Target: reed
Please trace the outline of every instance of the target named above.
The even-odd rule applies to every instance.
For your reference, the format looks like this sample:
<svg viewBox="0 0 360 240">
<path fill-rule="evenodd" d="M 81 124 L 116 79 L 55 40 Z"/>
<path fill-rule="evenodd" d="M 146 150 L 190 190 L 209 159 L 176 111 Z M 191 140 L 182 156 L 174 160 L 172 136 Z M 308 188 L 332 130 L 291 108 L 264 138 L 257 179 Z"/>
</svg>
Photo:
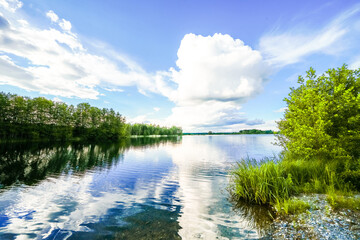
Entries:
<svg viewBox="0 0 360 240">
<path fill-rule="evenodd" d="M 353 198 L 340 198 L 334 196 L 351 196 L 355 193 L 360 191 L 358 175 L 360 170 L 359 161 L 348 162 L 330 161 L 326 162 L 319 160 L 307 161 L 309 160 L 295 160 L 288 158 L 281 158 L 279 159 L 266 159 L 259 161 L 252 159 L 245 159 L 237 163 L 235 170 L 231 173 L 233 185 L 232 184 L 231 191 L 236 198 L 243 201 L 264 205 L 272 206 L 279 214 L 284 214 L 300 212 L 306 210 L 309 206 L 300 200 L 295 200 L 291 197 L 304 193 L 319 193 L 328 195 L 328 200 L 331 205 L 340 207 L 353 205 L 356 210 L 359 199 L 351 200 Z"/>
<path fill-rule="evenodd" d="M 234 186 L 234 194 L 240 199 L 250 202 L 256 203 L 261 205 L 274 203 L 279 199 L 287 199 L 295 193 L 295 186 L 292 180 L 291 174 L 284 176 L 283 170 L 278 166 L 280 165 L 270 160 L 264 160 L 260 162 L 248 159 L 237 163 L 237 169 L 232 174 L 235 185 Z"/>
</svg>

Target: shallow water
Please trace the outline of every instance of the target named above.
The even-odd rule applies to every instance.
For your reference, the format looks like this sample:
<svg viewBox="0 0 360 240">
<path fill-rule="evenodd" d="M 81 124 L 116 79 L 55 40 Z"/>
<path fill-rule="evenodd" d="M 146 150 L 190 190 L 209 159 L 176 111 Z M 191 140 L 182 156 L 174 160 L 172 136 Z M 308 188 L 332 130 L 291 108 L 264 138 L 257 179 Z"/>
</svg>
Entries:
<svg viewBox="0 0 360 240">
<path fill-rule="evenodd" d="M 236 161 L 245 157 L 260 159 L 264 157 L 271 157 L 279 153 L 281 149 L 271 144 L 274 140 L 274 135 L 217 135 L 213 136 L 184 136 L 180 138 L 158 138 L 134 139 L 113 144 L 31 144 L 0 144 L 0 239 L 225 239 L 256 239 L 262 236 L 263 225 L 267 223 L 267 210 L 229 202 L 229 194 L 226 189 L 229 183 L 229 171 Z"/>
</svg>

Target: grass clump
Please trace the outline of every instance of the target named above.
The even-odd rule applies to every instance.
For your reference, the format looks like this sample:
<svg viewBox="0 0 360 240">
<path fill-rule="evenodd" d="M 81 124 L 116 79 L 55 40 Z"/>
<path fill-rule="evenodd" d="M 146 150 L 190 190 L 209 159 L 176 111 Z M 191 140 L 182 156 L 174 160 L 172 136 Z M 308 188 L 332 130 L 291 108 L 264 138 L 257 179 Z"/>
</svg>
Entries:
<svg viewBox="0 0 360 240">
<path fill-rule="evenodd" d="M 341 191 L 340 193 L 334 189 L 332 189 L 328 191 L 327 198 L 326 198 L 331 207 L 336 210 L 341 209 L 347 209 L 356 210 L 360 210 L 360 197 L 349 194 L 350 195 L 343 195 Z"/>
<path fill-rule="evenodd" d="M 276 162 L 268 161 L 256 162 L 258 161 L 249 159 L 237 163 L 237 169 L 233 172 L 234 186 L 234 194 L 240 199 L 262 205 L 274 203 L 279 199 L 288 199 L 295 191 L 294 184 L 291 175 L 285 176 L 284 175 L 282 170 Z"/>
<path fill-rule="evenodd" d="M 358 184 L 359 179 L 357 175 L 359 170 L 356 164 L 352 164 L 345 162 L 333 161 L 325 162 L 321 160 L 315 160 L 311 161 L 305 160 L 296 160 L 284 157 L 275 161 L 270 159 L 259 161 L 247 159 L 238 163 L 236 169 L 232 172 L 232 176 L 234 185 L 231 189 L 233 195 L 237 198 L 247 202 L 272 206 L 278 214 L 296 214 L 311 209 L 309 204 L 293 197 L 303 193 L 314 193 L 327 194 L 329 203 L 335 207 L 357 209 L 359 208 L 360 199 L 346 197 L 360 190 Z"/>
<path fill-rule="evenodd" d="M 295 198 L 290 198 L 292 199 L 287 199 L 280 201 L 282 200 L 277 201 L 274 207 L 277 213 L 280 214 L 284 215 L 287 214 L 299 214 L 305 212 L 311 208 L 311 206 L 309 203 L 299 199 Z"/>
</svg>

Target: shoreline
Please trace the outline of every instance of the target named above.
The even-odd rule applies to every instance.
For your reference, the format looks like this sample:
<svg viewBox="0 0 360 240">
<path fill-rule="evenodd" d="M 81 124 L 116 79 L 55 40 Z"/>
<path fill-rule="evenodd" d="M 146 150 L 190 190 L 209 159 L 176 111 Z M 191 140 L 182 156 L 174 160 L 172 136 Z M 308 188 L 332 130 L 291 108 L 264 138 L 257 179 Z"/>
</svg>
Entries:
<svg viewBox="0 0 360 240">
<path fill-rule="evenodd" d="M 360 239 L 360 210 L 340 209 L 334 210 L 326 200 L 326 195 L 322 194 L 306 194 L 299 197 L 299 199 L 307 202 L 312 206 L 308 211 L 298 214 L 291 214 L 275 218 L 272 224 L 270 232 L 266 237 L 270 237 L 272 239 Z M 360 195 L 356 195 L 356 198 L 360 198 Z"/>
</svg>

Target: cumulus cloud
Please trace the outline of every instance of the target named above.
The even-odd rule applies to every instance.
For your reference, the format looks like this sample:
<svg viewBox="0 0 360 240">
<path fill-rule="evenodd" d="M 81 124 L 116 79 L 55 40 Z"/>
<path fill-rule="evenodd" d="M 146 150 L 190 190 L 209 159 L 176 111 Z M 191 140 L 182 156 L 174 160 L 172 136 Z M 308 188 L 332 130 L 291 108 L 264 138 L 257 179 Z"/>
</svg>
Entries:
<svg viewBox="0 0 360 240">
<path fill-rule="evenodd" d="M 51 10 L 47 12 L 46 15 L 52 22 L 57 22 L 59 19 L 58 15 Z"/>
<path fill-rule="evenodd" d="M 71 23 L 68 21 L 64 19 L 63 19 L 59 22 L 59 26 L 65 31 L 70 31 L 72 27 Z"/>
<path fill-rule="evenodd" d="M 318 53 L 333 55 L 341 52 L 346 47 L 343 45 L 339 45 L 339 40 L 344 38 L 349 32 L 352 32 L 352 28 L 357 21 L 354 17 L 358 17 L 358 13 L 360 12 L 360 5 L 355 5 L 354 7 L 342 13 L 327 25 L 321 29 L 317 30 L 297 26 L 296 28 L 290 29 L 284 32 L 274 32 L 263 36 L 260 40 L 260 50 L 271 64 L 281 66 L 298 62 L 308 55 Z"/>
<path fill-rule="evenodd" d="M 190 34 L 186 34 L 181 42 L 178 52 L 177 69 L 171 68 L 167 76 L 176 85 L 175 89 L 165 91 L 171 93 L 169 99 L 176 103 L 176 107 L 172 111 L 172 115 L 166 120 L 173 124 L 182 126 L 186 129 L 191 129 L 201 127 L 223 126 L 244 123 L 251 125 L 261 124 L 262 120 L 247 120 L 240 111 L 240 104 L 245 102 L 260 92 L 269 74 L 269 69 L 259 52 L 246 45 L 239 39 L 233 39 L 230 35 L 217 34 L 205 37 L 200 35 Z M 166 90 L 168 85 L 163 83 L 162 88 Z"/>
<path fill-rule="evenodd" d="M 192 128 L 205 127 L 220 126 L 237 124 L 246 122 L 246 119 L 244 119 L 244 115 L 239 111 L 241 109 L 240 105 L 235 102 L 224 102 L 214 100 L 210 101 L 205 101 L 201 103 L 195 103 L 190 105 L 184 106 L 177 106 L 172 109 L 172 114 L 167 120 L 176 125 L 182 125 L 185 127 L 194 127 Z"/>
<path fill-rule="evenodd" d="M 212 100 L 225 101 L 245 100 L 262 90 L 262 85 L 268 73 L 268 68 L 264 62 L 260 53 L 248 46 L 238 39 L 233 39 L 230 35 L 217 34 L 205 37 L 200 35 L 190 34 L 186 34 L 181 43 L 178 52 L 178 59 L 176 63 L 179 70 L 171 69 L 173 81 L 178 84 L 177 94 L 174 100 L 182 105 L 188 102 L 200 101 L 200 102 Z"/>
<path fill-rule="evenodd" d="M 49 19 L 50 18 L 51 21 L 58 24 L 62 30 L 67 31 L 71 31 L 72 26 L 70 21 L 63 19 L 60 20 L 58 16 L 54 11 L 51 10 L 46 13 L 46 15 Z"/>
<path fill-rule="evenodd" d="M 96 99 L 100 94 L 96 88 L 100 85 L 105 86 L 111 89 L 116 89 L 117 86 L 127 86 L 134 85 L 146 89 L 151 85 L 151 76 L 135 64 L 125 58 L 118 57 L 115 62 L 105 57 L 89 53 L 83 46 L 77 35 L 71 32 L 71 23 L 63 19 L 59 20 L 58 16 L 53 11 L 49 11 L 47 15 L 53 22 L 57 22 L 61 28 L 40 29 L 32 26 L 22 19 L 9 23 L 5 17 L 0 17 L 0 47 L 1 57 L 0 84 L 6 84 L 15 86 L 32 91 L 38 91 L 43 94 L 49 94 L 66 97 L 75 97 L 92 99 Z M 28 64 L 18 64 L 16 59 L 21 59 Z M 118 66 L 120 63 L 124 67 L 120 70 Z M 17 15 L 15 13 L 12 19 L 16 19 Z"/>
<path fill-rule="evenodd" d="M 14 15 L 9 23 L 5 17 L 0 18 L 0 50 L 1 54 L 0 84 L 6 84 L 16 86 L 27 90 L 64 97 L 74 97 L 92 99 L 97 99 L 100 94 L 98 89 L 121 92 L 123 87 L 130 86 L 137 86 L 139 92 L 144 94 L 155 93 L 165 96 L 176 105 L 173 109 L 171 115 L 163 121 L 151 121 L 160 124 L 181 126 L 185 129 L 243 124 L 250 126 L 262 124 L 262 120 L 248 120 L 240 110 L 242 104 L 260 92 L 269 74 L 269 67 L 262 57 L 261 53 L 244 44 L 241 40 L 235 39 L 228 35 L 218 34 L 211 36 L 204 36 L 192 34 L 185 35 L 178 50 L 178 58 L 175 67 L 168 70 L 150 73 L 142 69 L 138 64 L 127 57 L 105 48 L 103 52 L 107 57 L 91 53 L 85 48 L 76 34 L 71 31 L 71 22 L 61 18 L 53 11 L 48 11 L 46 15 L 55 26 L 48 29 L 40 29 Z M 133 119 L 142 122 L 148 122 L 149 113 Z M 23 59 L 20 65 L 18 59 Z"/>
<path fill-rule="evenodd" d="M 6 10 L 10 12 L 14 12 L 18 9 L 22 7 L 23 3 L 21 1 L 15 0 L 0 0 L 0 6 Z"/>
</svg>

